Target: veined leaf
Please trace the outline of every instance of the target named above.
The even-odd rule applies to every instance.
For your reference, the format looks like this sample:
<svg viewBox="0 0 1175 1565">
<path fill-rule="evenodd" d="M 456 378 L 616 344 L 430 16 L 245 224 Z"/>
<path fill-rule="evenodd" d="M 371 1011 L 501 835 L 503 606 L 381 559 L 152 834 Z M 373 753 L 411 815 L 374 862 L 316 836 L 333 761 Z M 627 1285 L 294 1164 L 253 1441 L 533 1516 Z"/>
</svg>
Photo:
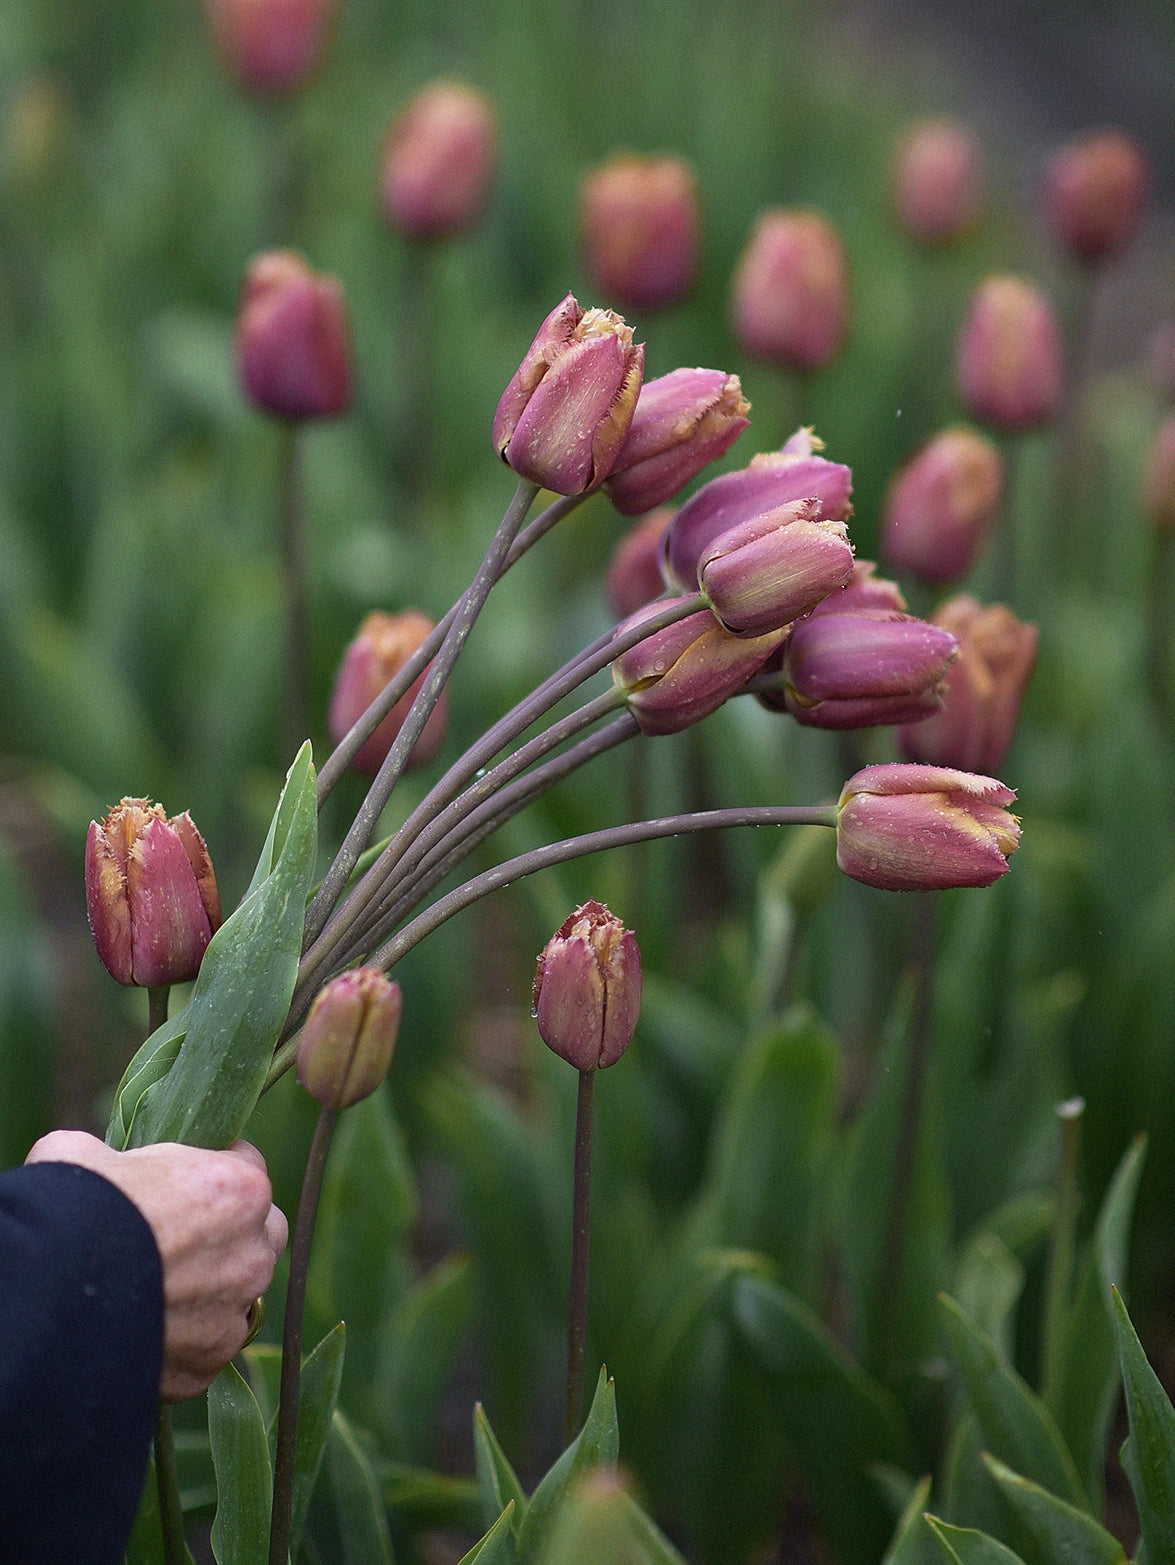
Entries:
<svg viewBox="0 0 1175 1565">
<path fill-rule="evenodd" d="M 217 1377 L 208 1391 L 209 1432 L 218 1491 L 218 1505 L 210 1536 L 217 1565 L 254 1565 L 267 1558 L 272 1500 L 272 1479 L 268 1443 L 262 1414 L 249 1386 L 231 1363 Z"/>
</svg>

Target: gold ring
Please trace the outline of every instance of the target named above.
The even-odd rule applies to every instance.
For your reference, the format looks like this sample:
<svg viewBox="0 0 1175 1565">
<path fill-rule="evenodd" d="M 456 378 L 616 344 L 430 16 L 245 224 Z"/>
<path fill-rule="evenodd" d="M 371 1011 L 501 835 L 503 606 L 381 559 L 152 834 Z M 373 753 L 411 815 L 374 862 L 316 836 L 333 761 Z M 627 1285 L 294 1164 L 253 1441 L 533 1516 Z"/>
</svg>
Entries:
<svg viewBox="0 0 1175 1565">
<path fill-rule="evenodd" d="M 242 1347 L 246 1347 L 253 1343 L 259 1335 L 264 1325 L 266 1312 L 265 1298 L 259 1295 L 249 1306 L 246 1312 L 246 1320 L 248 1332 Z"/>
</svg>

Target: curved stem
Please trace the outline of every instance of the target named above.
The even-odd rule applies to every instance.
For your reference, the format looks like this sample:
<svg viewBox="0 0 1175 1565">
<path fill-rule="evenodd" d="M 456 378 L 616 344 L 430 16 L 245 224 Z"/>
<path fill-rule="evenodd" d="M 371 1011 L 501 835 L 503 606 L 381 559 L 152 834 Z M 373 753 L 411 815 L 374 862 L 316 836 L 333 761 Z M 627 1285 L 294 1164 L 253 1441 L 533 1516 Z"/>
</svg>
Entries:
<svg viewBox="0 0 1175 1565">
<path fill-rule="evenodd" d="M 568 1346 L 564 1444 L 569 1446 L 579 1430 L 582 1414 L 590 1249 L 590 1210 L 595 1070 L 579 1072 L 574 1155 L 571 1263 L 568 1320 Z"/>
<path fill-rule="evenodd" d="M 360 856 L 370 840 L 376 824 L 443 689 L 488 596 L 500 576 L 506 555 L 539 488 L 529 481 L 519 480 L 513 499 L 472 582 L 456 606 L 456 611 L 408 714 L 309 909 L 306 921 L 306 944 L 312 942 L 324 927 Z"/>
<path fill-rule="evenodd" d="M 161 1402 L 158 1409 L 154 1448 L 156 1474 L 165 1565 L 186 1565 L 188 1555 L 185 1538 L 183 1516 L 170 1407 Z"/>
<path fill-rule="evenodd" d="M 288 1565 L 298 1429 L 302 1338 L 306 1288 L 314 1224 L 329 1147 L 339 1112 L 323 1105 L 318 1116 L 306 1166 L 290 1249 L 290 1267 L 284 1322 L 274 1471 L 269 1558 L 269 1565 Z"/>
</svg>

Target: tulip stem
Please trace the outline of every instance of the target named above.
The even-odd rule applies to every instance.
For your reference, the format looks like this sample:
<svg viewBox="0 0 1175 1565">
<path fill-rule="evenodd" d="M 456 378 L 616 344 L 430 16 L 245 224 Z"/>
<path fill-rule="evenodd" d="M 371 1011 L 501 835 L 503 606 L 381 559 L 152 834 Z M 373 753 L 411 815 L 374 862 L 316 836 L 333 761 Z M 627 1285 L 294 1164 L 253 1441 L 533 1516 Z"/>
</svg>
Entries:
<svg viewBox="0 0 1175 1565">
<path fill-rule="evenodd" d="M 290 1248 L 290 1266 L 285 1309 L 274 1469 L 269 1565 L 287 1565 L 289 1554 L 298 1429 L 303 1324 L 311 1242 L 327 1157 L 339 1111 L 323 1105 L 318 1116 L 308 1156 Z"/>
<path fill-rule="evenodd" d="M 582 1417 L 589 1273 L 591 1177 L 595 1070 L 579 1071 L 574 1152 L 571 1260 L 568 1323 L 568 1345 L 564 1444 L 569 1446 L 579 1430 Z"/>
<path fill-rule="evenodd" d="M 307 737 L 308 709 L 308 639 L 306 593 L 306 567 L 303 510 L 300 425 L 290 420 L 281 431 L 279 494 L 279 523 L 287 638 L 284 748 L 285 754 L 292 757 Z"/>
<path fill-rule="evenodd" d="M 160 1510 L 160 1521 L 165 1565 L 186 1565 L 188 1554 L 186 1545 L 170 1406 L 161 1402 L 158 1409 L 154 1447 L 156 1478 Z"/>
<path fill-rule="evenodd" d="M 170 985 L 148 987 L 148 1036 L 166 1023 L 168 1016 Z"/>
<path fill-rule="evenodd" d="M 1060 1134 L 1060 1152 L 1057 1176 L 1057 1200 L 1045 1287 L 1042 1378 L 1042 1394 L 1049 1406 L 1054 1406 L 1064 1373 L 1064 1330 L 1071 1300 L 1077 1216 L 1080 1205 L 1078 1170 L 1084 1101 L 1078 1097 L 1061 1102 L 1056 1109 Z"/>
<path fill-rule="evenodd" d="M 438 700 L 492 588 L 500 576 L 509 548 L 538 492 L 538 485 L 520 478 L 512 500 L 472 582 L 456 606 L 456 611 L 406 718 L 313 901 L 307 915 L 305 941 L 308 946 L 323 929 L 361 855 L 371 839 L 379 819 Z"/>
</svg>

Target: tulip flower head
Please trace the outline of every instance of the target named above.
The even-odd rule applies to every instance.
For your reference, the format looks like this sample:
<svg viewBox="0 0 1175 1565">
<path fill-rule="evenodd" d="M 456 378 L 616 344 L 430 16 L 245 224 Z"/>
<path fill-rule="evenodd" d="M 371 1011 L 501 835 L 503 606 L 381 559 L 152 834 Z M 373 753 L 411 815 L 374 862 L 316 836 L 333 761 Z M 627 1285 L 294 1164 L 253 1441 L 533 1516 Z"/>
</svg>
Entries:
<svg viewBox="0 0 1175 1565">
<path fill-rule="evenodd" d="M 779 629 L 800 618 L 851 578 L 853 557 L 844 522 L 820 517 L 820 501 L 807 497 L 748 518 L 723 532 L 704 549 L 698 561 L 698 582 L 720 624 L 737 635 L 756 636 Z"/>
<path fill-rule="evenodd" d="M 723 454 L 748 424 L 749 403 L 743 398 L 738 377 L 711 370 L 682 368 L 642 384 L 629 430 L 603 487 L 614 505 L 622 514 L 635 515 L 654 509 L 674 497 L 703 467 Z"/>
<path fill-rule="evenodd" d="M 955 370 L 959 395 L 972 417 L 1009 432 L 1025 431 L 1046 423 L 1057 414 L 1062 391 L 1062 350 L 1059 328 L 1051 304 L 1035 286 L 1019 276 L 999 275 L 986 278 L 973 294 L 956 343 Z"/>
<path fill-rule="evenodd" d="M 339 1112 L 371 1095 L 382 1084 L 389 1068 L 401 1021 L 402 997 L 400 987 L 375 968 L 360 968 L 347 971 L 328 982 L 314 999 L 301 1032 L 296 1055 L 298 1081 L 322 1106 Z"/>
<path fill-rule="evenodd" d="M 983 606 L 970 595 L 959 595 L 940 606 L 930 621 L 956 638 L 960 653 L 947 669 L 941 707 L 923 719 L 903 726 L 898 733 L 899 750 L 908 760 L 988 774 L 1002 766 L 1013 738 L 1022 700 L 1034 668 L 1038 638 L 1036 627 L 1022 622 L 1003 605 Z"/>
<path fill-rule="evenodd" d="M 907 722 L 935 711 L 944 699 L 946 671 L 957 653 L 957 641 L 948 631 L 906 614 L 883 609 L 836 610 L 802 619 L 793 629 L 784 654 L 780 679 L 787 710 L 804 726 L 850 729 Z"/>
<path fill-rule="evenodd" d="M 203 839 L 187 812 L 169 819 L 161 806 L 140 798 L 125 798 L 100 821 L 90 823 L 85 853 L 85 885 L 90 926 L 98 956 L 119 983 L 154 988 L 189 981 L 197 975 L 206 947 L 222 920 L 214 870 Z"/>
<path fill-rule="evenodd" d="M 818 370 L 834 357 L 844 339 L 848 312 L 847 266 L 840 238 L 830 223 L 818 212 L 774 209 L 761 214 L 736 269 L 732 284 L 733 330 L 741 348 L 752 357 L 781 368 L 805 371 Z"/>
<path fill-rule="evenodd" d="M 604 582 L 609 604 L 618 619 L 628 616 L 662 595 L 663 589 L 660 568 L 660 554 L 663 535 L 673 513 L 670 507 L 661 507 L 636 521 L 622 537 L 613 552 Z"/>
<path fill-rule="evenodd" d="M 631 1041 L 639 1015 L 642 980 L 640 957 L 635 937 L 604 905 L 590 900 L 571 914 L 539 955 L 533 989 L 535 1014 L 540 1033 L 549 1048 L 581 1072 L 611 1066 L 622 1056 Z"/>
<path fill-rule="evenodd" d="M 847 781 L 837 806 L 837 860 L 842 871 L 860 882 L 886 890 L 935 890 L 988 886 L 1008 871 L 1008 860 L 1021 839 L 1019 820 L 1006 807 L 1015 800 L 1014 792 L 996 779 L 947 768 L 899 763 L 866 767 Z"/>
<path fill-rule="evenodd" d="M 432 620 L 416 609 L 393 615 L 375 610 L 368 615 L 344 653 L 336 677 L 328 713 L 328 727 L 333 743 L 339 743 L 435 628 Z M 355 754 L 350 765 L 359 774 L 376 775 L 403 726 L 416 695 L 428 672 L 424 670 Z M 409 757 L 409 767 L 423 766 L 437 753 L 445 736 L 447 721 L 447 695 L 443 689 Z"/>
<path fill-rule="evenodd" d="M 641 157 L 621 153 L 585 176 L 580 189 L 579 230 L 585 271 L 600 293 L 627 308 L 646 310 L 676 304 L 689 293 L 697 268 L 700 220 L 696 181 L 687 163 L 672 156 Z"/>
<path fill-rule="evenodd" d="M 205 11 L 216 48 L 227 74 L 245 91 L 261 97 L 281 98 L 299 89 L 318 66 L 324 52 L 338 6 L 338 0 L 205 0 Z"/>
<path fill-rule="evenodd" d="M 894 475 L 883 503 L 881 533 L 883 554 L 895 566 L 931 583 L 959 579 L 971 568 L 997 517 L 1004 489 L 1004 460 L 998 447 L 987 437 L 962 425 L 941 432 L 920 448 Z"/>
<path fill-rule="evenodd" d="M 644 345 L 633 345 L 631 328 L 611 310 L 582 309 L 570 293 L 548 316 L 499 401 L 493 424 L 493 444 L 504 461 L 521 477 L 565 496 L 580 494 L 600 483 L 611 472 L 631 426 L 643 377 Z"/>
<path fill-rule="evenodd" d="M 1093 262 L 1124 250 L 1134 236 L 1145 209 L 1150 189 L 1150 170 L 1145 154 L 1132 137 L 1119 130 L 1101 130 L 1084 134 L 1055 152 L 1045 167 L 1043 196 L 1045 215 L 1054 236 L 1063 247 L 1080 260 Z"/>
<path fill-rule="evenodd" d="M 911 238 L 923 245 L 942 245 L 958 238 L 972 226 L 979 213 L 983 193 L 984 173 L 982 152 L 975 134 L 967 127 L 951 119 L 929 119 L 910 125 L 900 139 L 895 153 L 891 177 L 891 199 L 898 222 Z"/>
<path fill-rule="evenodd" d="M 382 209 L 390 226 L 409 237 L 426 241 L 456 236 L 473 228 L 484 213 L 496 169 L 498 116 L 486 95 L 463 82 L 443 80 L 426 85 L 397 116 L 387 132 L 381 155 L 379 186 Z"/>
<path fill-rule="evenodd" d="M 351 400 L 350 335 L 341 288 L 336 279 L 313 272 L 303 259 L 292 251 L 272 251 L 254 258 L 246 272 L 234 335 L 234 348 L 239 377 L 245 396 L 257 407 L 287 421 L 333 417 L 345 412 Z"/>
</svg>

